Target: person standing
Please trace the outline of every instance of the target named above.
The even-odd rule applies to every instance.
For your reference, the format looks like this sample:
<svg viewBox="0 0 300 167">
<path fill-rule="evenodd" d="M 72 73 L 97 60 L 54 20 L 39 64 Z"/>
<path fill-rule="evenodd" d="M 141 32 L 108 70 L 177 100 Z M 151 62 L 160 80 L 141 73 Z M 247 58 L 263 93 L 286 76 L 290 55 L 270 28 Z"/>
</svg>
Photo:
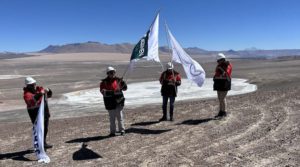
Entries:
<svg viewBox="0 0 300 167">
<path fill-rule="evenodd" d="M 218 63 L 215 70 L 215 74 L 213 78 L 214 83 L 213 87 L 214 91 L 218 91 L 217 92 L 219 103 L 219 113 L 214 117 L 219 118 L 226 116 L 226 96 L 229 90 L 231 90 L 231 82 L 232 64 L 228 61 L 227 61 L 225 56 L 223 53 L 219 53 L 217 56 L 217 63 Z"/>
<path fill-rule="evenodd" d="M 110 122 L 110 135 L 108 136 L 115 136 L 116 134 L 116 126 L 115 121 L 117 118 L 119 131 L 123 136 L 125 133 L 124 118 L 123 109 L 125 101 L 125 98 L 122 92 L 127 90 L 127 85 L 123 80 L 123 79 L 116 76 L 116 71 L 114 67 L 109 66 L 106 71 L 107 73 L 107 77 L 101 81 L 100 86 L 100 91 L 103 96 L 105 107 L 108 110 Z"/>
<path fill-rule="evenodd" d="M 38 115 L 39 108 L 41 103 L 42 97 L 44 94 L 44 112 L 45 110 L 44 117 L 44 148 L 52 148 L 53 146 L 47 143 L 46 140 L 48 129 L 50 114 L 47 99 L 52 97 L 52 92 L 50 88 L 45 89 L 41 86 L 37 86 L 36 84 L 36 80 L 34 78 L 30 77 L 26 77 L 25 79 L 25 83 L 26 87 L 23 88 L 24 94 L 23 92 L 23 97 L 25 102 L 27 106 L 27 110 L 32 124 L 34 124 Z"/>
<path fill-rule="evenodd" d="M 181 85 L 181 77 L 179 73 L 180 72 L 175 71 L 174 68 L 173 64 L 170 62 L 168 62 L 166 66 L 167 68 L 167 70 L 163 72 L 162 73 L 159 80 L 161 85 L 161 93 L 163 100 L 162 108 L 163 112 L 163 115 L 161 119 L 158 120 L 161 121 L 166 121 L 167 119 L 167 105 L 169 99 L 170 101 L 170 121 L 173 121 L 174 119 L 173 115 L 174 105 L 175 99 L 177 95 L 177 87 Z"/>
</svg>

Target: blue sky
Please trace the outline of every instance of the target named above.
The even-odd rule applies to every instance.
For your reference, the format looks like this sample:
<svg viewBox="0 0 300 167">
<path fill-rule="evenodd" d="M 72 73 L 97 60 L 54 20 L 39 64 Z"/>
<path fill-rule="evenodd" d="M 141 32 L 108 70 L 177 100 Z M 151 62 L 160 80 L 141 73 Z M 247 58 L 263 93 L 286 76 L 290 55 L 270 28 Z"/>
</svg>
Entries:
<svg viewBox="0 0 300 167">
<path fill-rule="evenodd" d="M 59 45 L 69 43 L 96 41 L 109 44 L 129 42 L 130 43 L 137 43 L 142 36 L 146 32 L 155 16 L 156 11 L 160 9 L 161 20 L 160 25 L 160 46 L 166 45 L 166 37 L 163 24 L 166 21 L 175 38 L 180 42 L 183 47 L 197 47 L 209 50 L 226 50 L 230 49 L 239 50 L 254 47 L 261 49 L 300 49 L 300 1 L 296 0 L 104 0 L 4 0 L 0 0 L 0 52 L 4 51 L 21 52 L 38 51 L 50 45 Z"/>
</svg>

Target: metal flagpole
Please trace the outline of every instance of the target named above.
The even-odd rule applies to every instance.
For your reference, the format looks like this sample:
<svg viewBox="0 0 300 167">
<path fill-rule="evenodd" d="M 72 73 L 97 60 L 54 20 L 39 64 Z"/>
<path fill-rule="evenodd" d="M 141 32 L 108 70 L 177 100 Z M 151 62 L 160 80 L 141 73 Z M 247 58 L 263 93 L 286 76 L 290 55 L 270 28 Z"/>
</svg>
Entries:
<svg viewBox="0 0 300 167">
<path fill-rule="evenodd" d="M 164 68 L 162 63 L 161 62 L 160 60 L 159 62 L 162 68 L 162 73 L 164 70 Z M 157 13 L 156 11 L 156 17 L 154 18 L 156 18 L 158 14 L 159 14 L 161 9 L 158 9 Z M 155 19 L 152 23 L 151 25 L 152 27 L 153 22 L 154 24 Z M 158 53 L 159 55 L 159 50 Z M 159 49 L 159 48 L 158 47 L 158 49 Z M 150 27 L 150 28 L 151 28 L 151 27 Z"/>
<path fill-rule="evenodd" d="M 165 29 L 167 34 L 166 35 L 168 46 L 169 50 L 169 54 L 171 58 L 171 62 L 173 66 L 172 72 L 174 84 L 176 94 L 177 93 L 176 80 L 175 81 L 174 68 L 173 61 L 171 53 L 170 43 L 169 39 L 170 41 L 170 38 L 168 32 L 168 28 L 166 23 L 166 19 L 165 22 Z"/>
<path fill-rule="evenodd" d="M 165 20 L 165 25 L 166 37 L 169 50 L 168 49 L 169 56 L 172 57 L 171 53 L 170 51 L 171 51 L 170 45 L 170 41 L 168 32 L 168 28 Z M 172 61 L 172 58 L 171 57 L 171 61 Z"/>
<path fill-rule="evenodd" d="M 130 61 L 127 67 L 122 76 L 123 79 L 124 75 L 125 77 L 131 64 L 131 61 Z"/>
</svg>

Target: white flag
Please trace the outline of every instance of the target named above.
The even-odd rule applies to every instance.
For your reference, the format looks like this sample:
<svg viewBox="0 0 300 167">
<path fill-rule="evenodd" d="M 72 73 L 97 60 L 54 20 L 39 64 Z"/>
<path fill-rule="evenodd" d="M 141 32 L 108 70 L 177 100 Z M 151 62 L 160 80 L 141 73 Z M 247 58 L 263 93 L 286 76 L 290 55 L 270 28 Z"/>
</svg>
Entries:
<svg viewBox="0 0 300 167">
<path fill-rule="evenodd" d="M 172 49 L 172 60 L 175 62 L 182 64 L 188 79 L 193 81 L 200 87 L 202 86 L 205 80 L 205 72 L 204 70 L 199 63 L 192 59 L 184 50 L 176 40 L 172 34 L 169 29 L 167 29 L 169 36 L 170 42 Z"/>
<path fill-rule="evenodd" d="M 50 161 L 50 159 L 45 152 L 44 147 L 44 96 L 42 96 L 42 100 L 39 108 L 38 115 L 33 126 L 33 144 L 36 155 L 38 159 L 38 162 L 49 163 Z"/>
<path fill-rule="evenodd" d="M 153 60 L 157 62 L 160 62 L 158 48 L 158 43 L 159 25 L 159 13 L 158 13 L 150 28 L 144 36 L 140 40 L 136 45 L 133 50 L 131 56 L 130 61 L 135 61 L 142 58 L 146 58 L 149 62 L 149 60 Z"/>
</svg>

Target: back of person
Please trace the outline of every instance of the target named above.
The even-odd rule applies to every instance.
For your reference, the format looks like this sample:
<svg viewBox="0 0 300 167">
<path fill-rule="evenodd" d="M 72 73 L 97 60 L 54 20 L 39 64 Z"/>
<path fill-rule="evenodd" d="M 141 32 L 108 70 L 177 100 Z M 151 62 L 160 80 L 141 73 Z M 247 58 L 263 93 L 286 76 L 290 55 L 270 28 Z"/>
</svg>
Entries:
<svg viewBox="0 0 300 167">
<path fill-rule="evenodd" d="M 230 62 L 225 60 L 225 61 L 218 64 L 215 70 L 214 81 L 214 90 L 219 91 L 226 91 L 231 90 L 231 82 L 232 64 Z"/>
<path fill-rule="evenodd" d="M 217 56 L 217 63 L 218 63 L 215 70 L 215 74 L 213 80 L 214 78 L 214 83 L 213 87 L 216 92 L 217 90 L 217 93 L 219 101 L 219 112 L 216 116 L 216 118 L 220 118 L 226 116 L 226 97 L 229 90 L 231 90 L 231 80 L 232 66 L 230 62 L 226 60 L 226 58 L 224 54 L 223 53 L 219 53 Z"/>
</svg>

